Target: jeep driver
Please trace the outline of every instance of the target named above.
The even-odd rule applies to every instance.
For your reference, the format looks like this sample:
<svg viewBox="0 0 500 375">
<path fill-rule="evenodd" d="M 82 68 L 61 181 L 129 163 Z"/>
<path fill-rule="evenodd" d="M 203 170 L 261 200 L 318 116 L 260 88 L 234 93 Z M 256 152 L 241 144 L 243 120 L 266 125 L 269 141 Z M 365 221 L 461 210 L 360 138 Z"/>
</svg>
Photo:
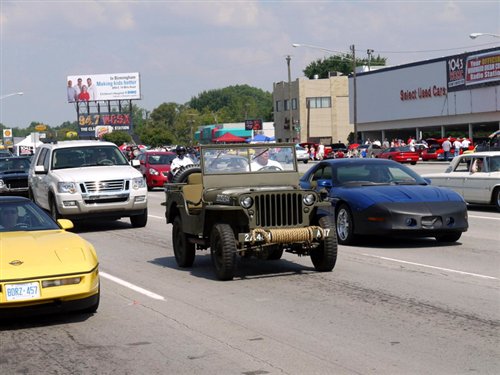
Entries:
<svg viewBox="0 0 500 375">
<path fill-rule="evenodd" d="M 284 251 L 302 256 L 309 255 L 316 270 L 322 272 L 331 271 L 335 266 L 337 255 L 337 241 L 334 223 L 327 213 L 330 202 L 323 202 L 316 191 L 300 189 L 298 182 L 299 178 L 294 144 L 252 144 L 234 145 L 201 145 L 200 165 L 185 166 L 178 171 L 172 182 L 165 185 L 166 201 L 166 222 L 173 224 L 172 239 L 176 261 L 179 267 L 191 267 L 195 259 L 195 251 L 210 249 L 212 262 L 217 278 L 221 280 L 231 280 L 234 276 L 237 255 L 244 257 L 254 256 L 264 260 L 280 259 Z M 265 154 L 268 161 L 257 166 L 257 159 Z M 287 162 L 278 163 L 278 158 Z"/>
</svg>

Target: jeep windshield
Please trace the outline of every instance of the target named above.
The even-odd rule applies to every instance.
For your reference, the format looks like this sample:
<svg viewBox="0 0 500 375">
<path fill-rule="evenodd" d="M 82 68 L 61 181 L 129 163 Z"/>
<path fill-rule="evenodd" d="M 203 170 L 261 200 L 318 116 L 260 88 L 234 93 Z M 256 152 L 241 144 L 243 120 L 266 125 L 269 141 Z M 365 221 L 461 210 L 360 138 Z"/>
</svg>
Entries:
<svg viewBox="0 0 500 375">
<path fill-rule="evenodd" d="M 101 146 L 97 147 L 78 147 L 62 148 L 54 150 L 52 161 L 52 169 L 55 170 L 59 169 L 76 168 L 92 166 L 103 166 L 124 165 L 128 165 L 128 161 L 122 153 L 117 147 L 107 146 Z"/>
<path fill-rule="evenodd" d="M 277 172 L 275 173 L 297 171 L 294 151 L 293 146 L 281 146 L 277 147 L 272 144 L 263 146 L 261 145 L 252 145 L 235 147 L 223 146 L 219 148 L 202 148 L 202 162 L 203 174 L 207 175 L 216 174 L 237 174 L 260 173 Z"/>
</svg>

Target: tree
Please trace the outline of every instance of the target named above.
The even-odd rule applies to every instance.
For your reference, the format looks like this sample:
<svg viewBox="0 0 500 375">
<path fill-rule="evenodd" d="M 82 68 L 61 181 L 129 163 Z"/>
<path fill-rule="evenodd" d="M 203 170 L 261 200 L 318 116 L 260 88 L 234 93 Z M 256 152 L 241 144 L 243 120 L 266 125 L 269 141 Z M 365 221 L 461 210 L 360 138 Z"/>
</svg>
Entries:
<svg viewBox="0 0 500 375">
<path fill-rule="evenodd" d="M 191 108 L 196 110 L 200 113 L 210 113 L 217 118 L 217 122 L 242 122 L 246 119 L 252 118 L 261 119 L 264 121 L 272 121 L 273 117 L 273 111 L 272 94 L 263 90 L 245 85 L 236 85 L 221 89 L 217 89 L 203 92 L 196 97 L 194 97 L 186 104 Z"/>
<path fill-rule="evenodd" d="M 348 75 L 352 73 L 353 69 L 352 58 L 352 54 L 337 54 L 327 58 L 319 59 L 310 63 L 303 71 L 304 75 L 310 79 L 313 79 L 316 74 L 320 78 L 328 78 L 331 72 L 339 72 L 343 75 Z M 379 55 L 376 57 L 372 57 L 370 61 L 370 66 L 385 66 L 387 58 L 384 58 Z M 368 58 L 356 58 L 356 66 L 368 66 Z"/>
<path fill-rule="evenodd" d="M 108 133 L 103 136 L 103 140 L 115 143 L 118 146 L 122 145 L 125 141 L 125 143 L 129 143 L 132 139 L 129 133 L 122 131 L 113 131 L 115 132 Z"/>
</svg>

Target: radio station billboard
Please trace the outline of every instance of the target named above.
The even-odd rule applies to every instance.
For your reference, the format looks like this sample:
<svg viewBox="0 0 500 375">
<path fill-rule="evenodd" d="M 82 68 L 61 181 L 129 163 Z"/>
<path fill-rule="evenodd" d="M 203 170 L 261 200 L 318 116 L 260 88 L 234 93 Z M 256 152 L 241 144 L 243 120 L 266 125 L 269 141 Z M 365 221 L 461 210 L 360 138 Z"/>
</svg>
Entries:
<svg viewBox="0 0 500 375">
<path fill-rule="evenodd" d="M 500 49 L 496 49 L 485 52 L 477 53 L 471 52 L 446 58 L 447 68 L 448 91 L 458 91 L 491 84 L 498 84 L 500 81 Z"/>
<path fill-rule="evenodd" d="M 100 74 L 83 74 L 67 76 L 67 102 L 86 101 L 113 100 L 141 99 L 140 86 L 140 74 L 136 72 L 134 73 L 122 73 Z"/>
</svg>

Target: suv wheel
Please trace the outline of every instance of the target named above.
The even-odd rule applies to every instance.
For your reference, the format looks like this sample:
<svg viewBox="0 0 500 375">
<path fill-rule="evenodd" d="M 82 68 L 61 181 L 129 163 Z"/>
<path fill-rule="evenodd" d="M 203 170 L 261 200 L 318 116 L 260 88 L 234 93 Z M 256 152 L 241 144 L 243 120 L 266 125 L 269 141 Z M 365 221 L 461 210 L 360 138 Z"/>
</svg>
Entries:
<svg viewBox="0 0 500 375">
<path fill-rule="evenodd" d="M 145 227 L 147 223 L 148 217 L 148 211 L 146 208 L 143 213 L 139 215 L 130 216 L 130 219 L 132 227 L 136 228 Z"/>
<path fill-rule="evenodd" d="M 312 250 L 310 255 L 311 259 L 316 271 L 323 272 L 328 272 L 332 271 L 335 265 L 337 257 L 337 238 L 335 230 L 335 225 L 332 218 L 327 216 L 320 218 L 319 225 L 321 228 L 330 230 L 330 235 L 333 234 L 333 236 L 326 237 L 319 245 L 319 246 Z"/>
<path fill-rule="evenodd" d="M 56 201 L 54 197 L 52 197 L 51 196 L 49 206 L 50 204 L 50 213 L 52 218 L 56 221 L 62 217 L 59 213 L 57 207 Z"/>
<path fill-rule="evenodd" d="M 173 223 L 172 236 L 172 240 L 174 251 L 176 261 L 179 267 L 183 268 L 190 267 L 193 265 L 195 257 L 195 245 L 187 241 L 186 234 L 183 232 L 182 223 L 180 216 L 176 216 Z"/>
<path fill-rule="evenodd" d="M 210 242 L 211 250 L 211 257 L 217 278 L 223 281 L 228 280 L 232 280 L 234 276 L 235 263 L 236 259 L 236 243 L 233 232 L 230 226 L 226 224 L 216 224 L 212 230 Z"/>
</svg>

